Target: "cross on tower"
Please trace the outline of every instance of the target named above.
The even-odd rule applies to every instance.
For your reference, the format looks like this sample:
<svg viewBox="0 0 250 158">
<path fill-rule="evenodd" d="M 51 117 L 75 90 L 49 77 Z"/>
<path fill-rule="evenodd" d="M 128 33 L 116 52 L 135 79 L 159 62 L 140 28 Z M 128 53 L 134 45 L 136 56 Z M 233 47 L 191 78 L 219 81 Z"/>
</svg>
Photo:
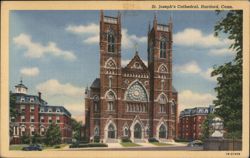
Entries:
<svg viewBox="0 0 250 158">
<path fill-rule="evenodd" d="M 134 45 L 136 55 L 137 53 L 138 55 L 138 45 L 137 41 Z"/>
</svg>

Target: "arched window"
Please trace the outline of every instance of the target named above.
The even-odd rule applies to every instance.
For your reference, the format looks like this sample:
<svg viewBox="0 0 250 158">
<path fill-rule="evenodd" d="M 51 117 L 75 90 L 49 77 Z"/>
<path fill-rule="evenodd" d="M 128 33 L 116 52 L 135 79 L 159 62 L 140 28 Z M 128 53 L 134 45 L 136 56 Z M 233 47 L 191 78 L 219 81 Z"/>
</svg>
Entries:
<svg viewBox="0 0 250 158">
<path fill-rule="evenodd" d="M 30 135 L 33 136 L 34 136 L 35 132 L 34 126 L 31 126 L 30 129 Z"/>
<path fill-rule="evenodd" d="M 110 124 L 108 128 L 108 138 L 115 138 L 115 129 L 113 125 L 114 124 Z"/>
<path fill-rule="evenodd" d="M 134 127 L 134 138 L 141 139 L 142 135 L 142 129 L 140 124 L 138 122 Z"/>
<path fill-rule="evenodd" d="M 107 107 L 108 109 L 106 110 L 110 111 L 114 111 L 114 107 L 115 97 L 114 93 L 111 91 L 109 91 L 107 95 Z"/>
<path fill-rule="evenodd" d="M 26 132 L 25 126 L 21 126 L 21 136 L 24 136 L 25 134 L 25 130 Z"/>
<path fill-rule="evenodd" d="M 113 32 L 111 31 L 109 31 L 108 36 L 108 52 L 115 52 L 115 37 Z"/>
<path fill-rule="evenodd" d="M 159 138 L 166 138 L 166 127 L 162 124 L 159 129 Z"/>
<path fill-rule="evenodd" d="M 166 42 L 167 42 L 166 38 L 162 38 L 160 42 L 160 58 L 166 58 L 166 46 L 167 46 Z"/>
<path fill-rule="evenodd" d="M 41 136 L 44 136 L 45 134 L 45 128 L 43 126 L 40 128 L 40 132 Z"/>
<path fill-rule="evenodd" d="M 159 112 L 161 113 L 165 113 L 166 111 L 166 105 L 167 101 L 166 97 L 162 94 L 161 93 L 159 100 L 159 106 L 160 104 Z"/>
<path fill-rule="evenodd" d="M 126 126 L 124 129 L 124 136 L 128 136 L 129 132 L 128 128 Z"/>
</svg>

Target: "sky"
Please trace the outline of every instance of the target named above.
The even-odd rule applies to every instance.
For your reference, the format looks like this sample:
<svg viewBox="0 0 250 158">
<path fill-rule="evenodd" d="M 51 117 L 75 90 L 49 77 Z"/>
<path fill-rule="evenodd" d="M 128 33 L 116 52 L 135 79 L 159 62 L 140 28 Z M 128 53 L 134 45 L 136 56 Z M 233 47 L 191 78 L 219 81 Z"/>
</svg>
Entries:
<svg viewBox="0 0 250 158">
<path fill-rule="evenodd" d="M 63 105 L 71 112 L 72 116 L 78 120 L 84 120 L 84 92 L 86 87 L 91 85 L 94 79 L 99 77 L 99 11 L 28 11 L 17 11 L 10 11 L 9 65 L 10 69 L 10 90 L 14 91 L 14 86 L 19 83 L 22 77 L 23 82 L 29 89 L 29 94 L 37 94 L 39 90 L 42 94 L 42 97 L 51 105 Z M 138 44 L 139 55 L 146 64 L 147 62 L 147 35 L 149 22 L 152 25 L 154 14 L 157 15 L 158 23 L 167 24 L 171 15 L 173 22 L 173 86 L 178 90 L 179 107 L 179 111 L 188 108 L 211 105 L 216 96 L 214 89 L 217 83 L 215 77 L 209 77 L 214 66 L 218 66 L 233 59 L 235 52 L 227 48 L 233 42 L 228 40 L 224 34 L 222 37 L 214 37 L 214 26 L 224 15 L 218 15 L 213 11 L 121 11 L 122 25 L 122 65 L 124 66 L 131 60 L 135 53 L 135 43 Z M 118 11 L 104 11 L 104 14 L 110 16 L 117 16 Z"/>
</svg>

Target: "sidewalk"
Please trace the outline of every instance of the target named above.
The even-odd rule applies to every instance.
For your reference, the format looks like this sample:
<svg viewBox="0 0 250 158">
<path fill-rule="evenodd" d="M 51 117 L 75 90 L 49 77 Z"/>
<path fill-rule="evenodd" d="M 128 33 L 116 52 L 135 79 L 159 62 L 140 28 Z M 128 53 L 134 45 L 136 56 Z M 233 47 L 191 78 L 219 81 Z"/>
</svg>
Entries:
<svg viewBox="0 0 250 158">
<path fill-rule="evenodd" d="M 105 143 L 108 144 L 108 148 L 123 148 L 123 146 L 119 143 Z"/>
</svg>

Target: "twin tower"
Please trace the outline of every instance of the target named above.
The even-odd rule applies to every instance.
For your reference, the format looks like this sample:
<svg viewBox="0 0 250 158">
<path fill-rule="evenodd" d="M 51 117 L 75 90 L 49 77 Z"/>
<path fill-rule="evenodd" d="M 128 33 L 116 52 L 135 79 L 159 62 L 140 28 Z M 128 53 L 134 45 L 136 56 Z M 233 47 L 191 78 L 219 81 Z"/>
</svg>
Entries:
<svg viewBox="0 0 250 158">
<path fill-rule="evenodd" d="M 147 142 L 149 138 L 154 138 L 160 141 L 166 141 L 171 140 L 177 136 L 177 117 L 178 107 L 177 92 L 172 85 L 172 31 L 173 27 L 171 19 L 168 24 L 159 24 L 155 15 L 152 28 L 149 25 L 147 46 L 148 60 L 148 67 L 143 62 L 137 52 L 125 68 L 121 66 L 121 50 L 122 38 L 121 15 L 119 12 L 117 17 L 105 16 L 102 10 L 100 16 L 100 77 L 95 79 L 89 88 L 86 89 L 85 96 L 85 100 L 86 134 L 90 141 L 111 142 L 117 142 L 122 139 L 129 139 L 135 142 Z"/>
</svg>

